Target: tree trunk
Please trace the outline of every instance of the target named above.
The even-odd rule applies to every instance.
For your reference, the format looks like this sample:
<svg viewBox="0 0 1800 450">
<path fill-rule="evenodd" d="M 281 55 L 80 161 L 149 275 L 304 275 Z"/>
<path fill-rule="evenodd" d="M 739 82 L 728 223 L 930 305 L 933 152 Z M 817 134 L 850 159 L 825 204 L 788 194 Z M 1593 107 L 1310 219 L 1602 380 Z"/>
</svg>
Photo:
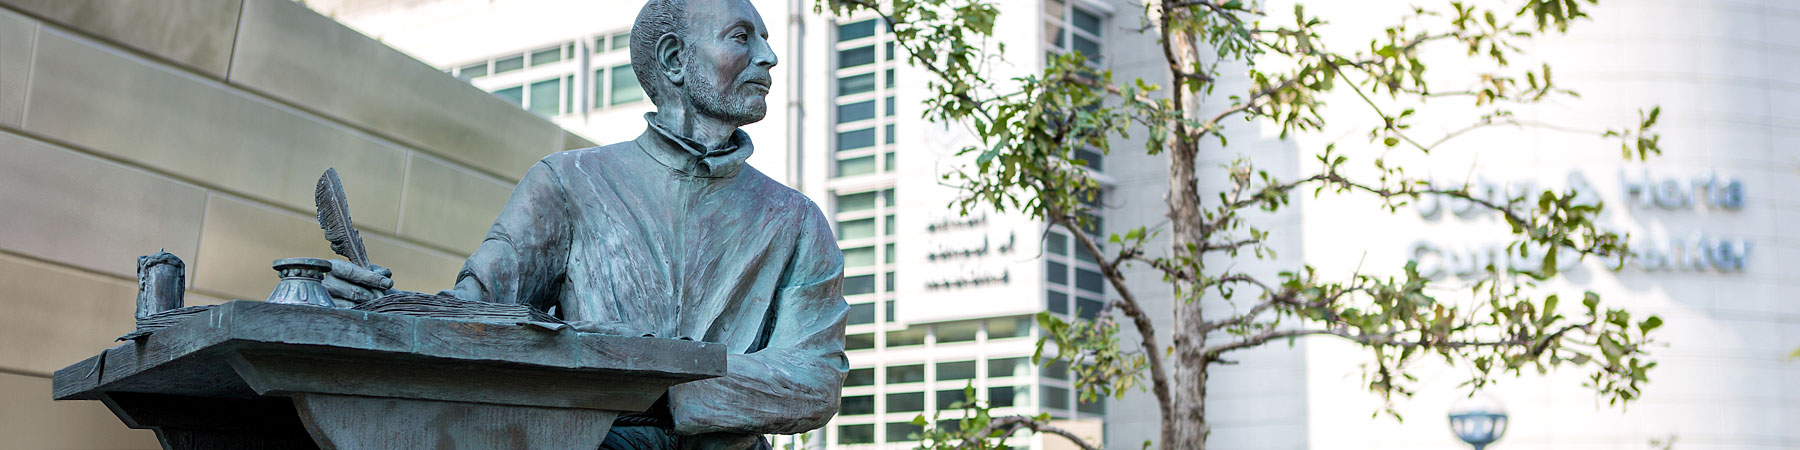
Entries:
<svg viewBox="0 0 1800 450">
<path fill-rule="evenodd" d="M 1164 418 L 1161 448 L 1167 450 L 1203 450 L 1209 430 L 1205 418 L 1205 388 L 1208 361 L 1203 352 L 1205 343 L 1203 304 L 1200 300 L 1203 285 L 1177 285 L 1178 291 L 1172 302 L 1174 311 L 1173 352 L 1174 366 L 1172 384 L 1174 412 Z M 1198 274 L 1201 255 L 1197 252 L 1206 237 L 1197 184 L 1197 143 L 1191 137 L 1185 124 L 1178 123 L 1169 144 L 1170 163 L 1168 205 L 1173 234 L 1171 255 L 1191 257 Z M 1187 71 L 1197 66 L 1198 55 L 1194 36 L 1183 26 L 1170 26 L 1171 22 L 1188 23 L 1189 10 L 1164 0 L 1162 24 L 1165 56 L 1170 66 L 1175 104 L 1184 119 L 1194 119 L 1198 113 L 1198 93 L 1189 89 Z"/>
</svg>

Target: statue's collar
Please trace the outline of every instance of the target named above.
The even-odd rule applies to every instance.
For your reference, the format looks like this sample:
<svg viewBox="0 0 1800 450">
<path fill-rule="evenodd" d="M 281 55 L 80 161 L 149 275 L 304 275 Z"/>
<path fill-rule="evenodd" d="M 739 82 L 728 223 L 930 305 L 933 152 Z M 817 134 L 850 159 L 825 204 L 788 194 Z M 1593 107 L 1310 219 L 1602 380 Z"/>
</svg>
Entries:
<svg viewBox="0 0 1800 450">
<path fill-rule="evenodd" d="M 736 129 L 721 147 L 705 150 L 701 144 L 664 127 L 657 121 L 655 111 L 644 115 L 649 129 L 637 139 L 639 146 L 660 164 L 690 176 L 710 178 L 722 178 L 734 176 L 753 151 L 753 145 L 745 132 Z"/>
</svg>

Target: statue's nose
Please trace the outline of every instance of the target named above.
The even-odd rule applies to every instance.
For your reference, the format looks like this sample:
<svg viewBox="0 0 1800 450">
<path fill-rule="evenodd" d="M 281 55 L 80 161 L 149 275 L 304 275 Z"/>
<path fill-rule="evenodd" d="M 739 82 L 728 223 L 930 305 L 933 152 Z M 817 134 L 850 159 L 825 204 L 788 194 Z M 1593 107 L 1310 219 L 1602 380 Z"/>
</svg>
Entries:
<svg viewBox="0 0 1800 450">
<path fill-rule="evenodd" d="M 778 64 L 778 59 L 767 39 L 758 38 L 759 44 L 753 55 L 753 64 L 765 68 L 772 68 Z"/>
</svg>

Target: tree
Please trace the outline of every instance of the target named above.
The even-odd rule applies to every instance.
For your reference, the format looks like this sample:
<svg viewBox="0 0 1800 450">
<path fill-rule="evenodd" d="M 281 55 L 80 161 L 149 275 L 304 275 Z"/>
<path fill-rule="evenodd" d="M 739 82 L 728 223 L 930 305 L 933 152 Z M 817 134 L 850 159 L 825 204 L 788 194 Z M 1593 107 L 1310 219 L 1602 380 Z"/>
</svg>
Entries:
<svg viewBox="0 0 1800 450">
<path fill-rule="evenodd" d="M 1207 372 L 1233 352 L 1307 336 L 1342 338 L 1370 351 L 1366 388 L 1385 400 L 1412 395 L 1409 364 L 1430 354 L 1470 369 L 1468 386 L 1479 388 L 1500 375 L 1564 367 L 1586 368 L 1596 394 L 1618 404 L 1636 399 L 1651 367 L 1645 345 L 1662 320 L 1604 306 L 1593 292 L 1581 294 L 1578 308 L 1534 287 L 1557 274 L 1558 258 L 1605 258 L 1622 262 L 1628 253 L 1625 238 L 1593 221 L 1604 205 L 1579 201 L 1575 190 L 1548 190 L 1502 199 L 1473 194 L 1468 186 L 1437 186 L 1389 163 L 1389 152 L 1439 152 L 1469 130 L 1491 127 L 1565 127 L 1528 121 L 1514 112 L 1525 106 L 1576 95 L 1553 82 L 1551 66 L 1513 68 L 1530 39 L 1567 30 L 1599 0 L 1510 0 L 1495 8 L 1453 1 L 1435 8 L 1415 8 L 1364 49 L 1346 52 L 1326 46 L 1327 22 L 1295 5 L 1291 22 L 1271 20 L 1260 0 L 1155 0 L 1146 2 L 1140 32 L 1153 37 L 1167 63 L 1166 79 L 1118 81 L 1077 52 L 1053 56 L 1040 73 L 1008 80 L 992 79 L 988 69 L 1006 50 L 992 39 L 1000 10 L 987 0 L 819 0 L 818 8 L 842 16 L 869 10 L 885 19 L 911 64 L 931 72 L 925 118 L 967 125 L 981 143 L 961 150 L 974 164 L 944 177 L 964 194 L 953 204 L 965 214 L 979 207 L 1018 212 L 1063 228 L 1097 260 L 1114 293 L 1097 320 L 1066 321 L 1044 313 L 1038 356 L 1071 362 L 1081 396 L 1087 400 L 1145 387 L 1154 394 L 1161 416 L 1161 449 L 1203 449 L 1208 430 L 1205 412 Z M 1463 294 L 1445 297 L 1409 263 L 1394 276 L 1357 275 L 1333 280 L 1306 266 L 1269 277 L 1238 271 L 1219 261 L 1273 257 L 1267 244 L 1281 238 L 1245 219 L 1249 211 L 1273 212 L 1288 206 L 1296 192 L 1322 197 L 1371 196 L 1390 213 L 1428 194 L 1466 201 L 1501 215 L 1512 228 L 1507 253 L 1543 259 L 1539 268 L 1486 267 L 1486 275 Z M 1327 125 L 1325 95 L 1348 90 L 1375 119 L 1366 126 L 1372 157 L 1328 145 L 1315 151 L 1320 171 L 1280 180 L 1243 158 L 1231 163 L 1223 191 L 1201 192 L 1196 160 L 1211 142 L 1224 149 L 1227 123 L 1251 123 L 1280 129 L 1282 137 L 1319 131 Z M 1084 146 L 1108 152 L 1135 129 L 1142 132 L 1145 153 L 1168 159 L 1167 228 L 1138 227 L 1103 239 L 1089 232 L 1092 194 L 1099 185 L 1072 151 Z M 995 448 L 1021 429 L 1060 434 L 1089 449 L 1098 446 L 1048 424 L 1048 417 L 990 417 L 984 403 L 972 400 L 957 426 L 929 428 L 923 437 L 930 447 Z M 1172 328 L 1158 329 L 1121 269 L 1128 264 L 1151 266 L 1174 291 Z M 1650 108 L 1629 126 L 1588 132 L 1619 140 L 1627 161 L 1661 153 L 1653 128 L 1660 110 Z M 1463 129 L 1430 137 L 1414 130 L 1415 110 L 1429 102 L 1459 102 L 1474 108 Z M 1458 76 L 1458 83 L 1427 76 L 1422 47 L 1454 45 L 1461 57 L 1494 68 Z M 1215 93 L 1223 76 L 1245 76 L 1252 86 L 1245 92 Z M 1234 302 L 1229 310 L 1205 310 L 1202 298 L 1211 295 Z M 1229 107 L 1203 111 L 1200 101 L 1224 95 Z"/>
</svg>

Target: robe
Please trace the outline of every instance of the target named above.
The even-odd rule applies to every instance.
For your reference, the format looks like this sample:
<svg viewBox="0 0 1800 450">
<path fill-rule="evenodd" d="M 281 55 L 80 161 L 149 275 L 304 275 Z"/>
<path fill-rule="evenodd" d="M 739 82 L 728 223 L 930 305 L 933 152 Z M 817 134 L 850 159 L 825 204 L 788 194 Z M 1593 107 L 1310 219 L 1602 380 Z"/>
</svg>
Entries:
<svg viewBox="0 0 1800 450">
<path fill-rule="evenodd" d="M 790 434 L 821 428 L 838 410 L 842 381 L 849 368 L 842 344 L 848 308 L 840 289 L 844 263 L 834 235 L 819 207 L 800 193 L 773 180 L 743 162 L 754 149 L 741 129 L 720 149 L 702 151 L 696 143 L 660 127 L 650 113 L 646 132 L 633 141 L 551 154 L 533 166 L 521 180 L 485 239 L 460 272 L 455 288 L 444 293 L 468 300 L 527 305 L 547 312 L 553 306 L 565 320 L 623 324 L 625 328 L 668 338 L 689 338 L 728 346 L 726 375 L 673 386 L 665 398 L 674 436 Z"/>
</svg>

